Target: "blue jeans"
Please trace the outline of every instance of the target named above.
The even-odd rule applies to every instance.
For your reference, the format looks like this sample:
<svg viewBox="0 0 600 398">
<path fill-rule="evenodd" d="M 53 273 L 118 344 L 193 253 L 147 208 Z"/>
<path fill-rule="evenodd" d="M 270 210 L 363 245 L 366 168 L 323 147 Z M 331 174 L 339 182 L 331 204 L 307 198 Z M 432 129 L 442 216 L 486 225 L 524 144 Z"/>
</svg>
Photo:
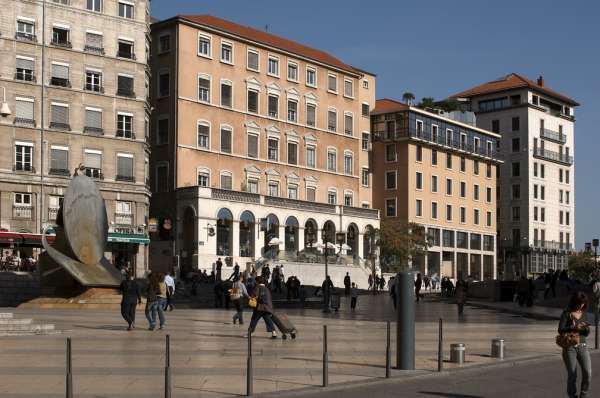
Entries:
<svg viewBox="0 0 600 398">
<path fill-rule="evenodd" d="M 586 345 L 578 345 L 580 346 L 571 347 L 564 349 L 562 355 L 568 375 L 567 382 L 567 390 L 568 396 L 572 398 L 577 396 L 577 364 L 579 363 L 582 373 L 582 377 L 580 393 L 579 397 L 583 398 L 587 396 L 591 379 L 592 372 L 590 355 Z"/>
<path fill-rule="evenodd" d="M 273 323 L 271 318 L 271 314 L 267 312 L 254 310 L 250 323 L 249 328 L 250 333 L 253 333 L 260 318 L 263 318 L 266 324 L 267 332 L 271 332 L 275 331 L 275 327 Z"/>
<path fill-rule="evenodd" d="M 156 317 L 158 312 L 158 316 L 160 323 L 161 328 L 165 324 L 164 307 L 166 302 L 166 298 L 160 298 L 156 301 L 152 302 L 147 305 L 145 313 L 147 319 L 152 329 L 156 326 Z"/>
</svg>

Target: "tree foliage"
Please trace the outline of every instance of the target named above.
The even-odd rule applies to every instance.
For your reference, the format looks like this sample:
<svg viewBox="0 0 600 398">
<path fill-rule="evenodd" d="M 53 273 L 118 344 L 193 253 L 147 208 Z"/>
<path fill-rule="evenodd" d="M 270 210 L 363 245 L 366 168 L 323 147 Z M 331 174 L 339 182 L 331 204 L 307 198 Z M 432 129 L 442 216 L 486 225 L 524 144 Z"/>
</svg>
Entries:
<svg viewBox="0 0 600 398">
<path fill-rule="evenodd" d="M 579 280 L 585 283 L 591 280 L 592 275 L 597 271 L 597 267 L 595 263 L 594 257 L 592 253 L 583 251 L 569 257 L 568 266 L 568 271 L 571 278 Z"/>
<path fill-rule="evenodd" d="M 446 112 L 451 112 L 457 110 L 461 110 L 461 103 L 454 99 L 446 99 L 438 101 L 435 101 L 433 97 L 423 97 L 421 101 L 417 106 L 422 109 L 429 108 L 433 108 L 440 109 Z"/>
<path fill-rule="evenodd" d="M 408 104 L 410 103 L 416 98 L 414 94 L 410 92 L 405 92 L 402 96 L 402 98 L 403 102 Z"/>
<path fill-rule="evenodd" d="M 407 268 L 410 260 L 414 257 L 427 254 L 428 242 L 424 226 L 414 223 L 401 223 L 394 221 L 382 220 L 381 225 L 379 245 L 383 256 L 390 260 L 389 268 L 394 271 L 399 271 Z"/>
</svg>

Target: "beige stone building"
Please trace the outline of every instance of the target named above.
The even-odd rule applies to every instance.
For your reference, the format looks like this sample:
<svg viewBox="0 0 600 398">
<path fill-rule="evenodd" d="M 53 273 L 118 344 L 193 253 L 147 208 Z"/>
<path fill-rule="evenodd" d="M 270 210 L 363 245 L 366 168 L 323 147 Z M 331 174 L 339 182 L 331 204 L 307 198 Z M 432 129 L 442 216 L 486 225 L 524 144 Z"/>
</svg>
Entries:
<svg viewBox="0 0 600 398">
<path fill-rule="evenodd" d="M 428 275 L 437 274 L 454 278 L 472 276 L 475 280 L 496 279 L 496 172 L 499 161 L 496 150 L 496 145 L 499 135 L 447 117 L 388 99 L 377 100 L 376 107 L 371 114 L 373 138 L 373 205 L 381 210 L 382 222 L 417 223 L 426 228 L 430 246 L 427 255 L 413 260 L 413 266 Z"/>
<path fill-rule="evenodd" d="M 154 84 L 153 97 L 151 179 L 153 194 L 151 217 L 156 217 L 161 227 L 160 240 L 151 243 L 158 253 L 169 253 L 174 247 L 182 262 L 182 269 L 209 269 L 217 258 L 229 258 L 241 266 L 279 251 L 279 257 L 295 256 L 311 243 L 322 242 L 324 235 L 333 242 L 336 232 L 343 232 L 347 246 L 341 253 L 359 262 L 365 256 L 362 240 L 365 229 L 378 226 L 378 211 L 372 209 L 369 163 L 370 124 L 369 113 L 375 103 L 375 76 L 346 64 L 329 54 L 268 33 L 209 16 L 180 16 L 152 24 Z"/>
<path fill-rule="evenodd" d="M 147 268 L 147 245 L 146 228 L 150 194 L 147 184 L 148 175 L 149 149 L 146 140 L 149 122 L 149 105 L 147 98 L 149 79 L 148 63 L 149 35 L 148 14 L 149 0 L 80 0 L 28 1 L 0 0 L 0 88 L 12 113 L 0 119 L 0 226 L 3 230 L 0 247 L 35 254 L 40 246 L 40 233 L 45 227 L 54 223 L 59 205 L 74 169 L 83 164 L 88 176 L 95 178 L 106 203 L 110 231 L 106 257 L 116 264 L 130 263 L 140 277 Z"/>
</svg>

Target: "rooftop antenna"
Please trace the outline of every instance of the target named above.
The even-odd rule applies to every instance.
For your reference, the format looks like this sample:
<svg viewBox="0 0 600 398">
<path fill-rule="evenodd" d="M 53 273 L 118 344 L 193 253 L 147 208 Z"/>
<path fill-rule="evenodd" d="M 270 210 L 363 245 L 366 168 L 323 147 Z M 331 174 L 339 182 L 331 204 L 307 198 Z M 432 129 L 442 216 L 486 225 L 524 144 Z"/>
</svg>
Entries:
<svg viewBox="0 0 600 398">
<path fill-rule="evenodd" d="M 269 29 L 269 25 L 267 24 L 265 24 L 265 30 L 267 33 Z"/>
</svg>

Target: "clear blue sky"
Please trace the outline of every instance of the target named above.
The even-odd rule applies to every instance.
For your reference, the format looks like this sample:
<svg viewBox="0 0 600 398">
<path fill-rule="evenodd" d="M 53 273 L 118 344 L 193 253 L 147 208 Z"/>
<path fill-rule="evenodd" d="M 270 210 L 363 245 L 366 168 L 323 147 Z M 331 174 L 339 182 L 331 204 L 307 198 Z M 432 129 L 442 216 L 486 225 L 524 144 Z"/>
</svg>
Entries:
<svg viewBox="0 0 600 398">
<path fill-rule="evenodd" d="M 330 52 L 350 64 L 377 74 L 377 97 L 400 97 L 403 92 L 412 91 L 418 99 L 428 95 L 440 99 L 466 88 L 516 71 L 533 79 L 542 73 L 547 86 L 573 98 L 582 104 L 576 111 L 575 161 L 576 165 L 576 243 L 578 248 L 593 237 L 600 237 L 600 188 L 595 186 L 600 169 L 600 147 L 594 134 L 599 133 L 600 115 L 600 3 L 596 1 L 574 2 L 548 0 L 456 1 L 439 0 L 421 1 L 359 1 L 307 0 L 301 1 L 153 0 L 151 13 L 160 20 L 179 14 L 210 14 L 260 29 L 268 25 L 270 32 Z"/>
</svg>

